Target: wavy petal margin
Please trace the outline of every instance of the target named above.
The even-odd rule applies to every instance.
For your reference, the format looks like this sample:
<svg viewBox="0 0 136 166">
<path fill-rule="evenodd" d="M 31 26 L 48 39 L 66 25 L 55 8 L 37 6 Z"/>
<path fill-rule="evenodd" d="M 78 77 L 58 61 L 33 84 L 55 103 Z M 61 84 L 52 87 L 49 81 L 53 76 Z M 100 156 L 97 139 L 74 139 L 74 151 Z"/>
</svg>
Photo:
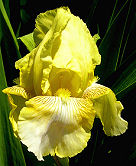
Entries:
<svg viewBox="0 0 136 166">
<path fill-rule="evenodd" d="M 3 90 L 3 93 L 6 93 L 8 96 L 9 102 L 11 106 L 11 110 L 9 116 L 10 121 L 12 125 L 14 133 L 15 136 L 18 137 L 18 129 L 17 125 L 18 117 L 20 113 L 20 110 L 25 106 L 25 102 L 29 99 L 31 98 L 31 94 L 24 89 L 24 88 L 17 86 L 12 86 L 14 87 L 9 87 Z"/>
<path fill-rule="evenodd" d="M 116 136 L 122 134 L 127 131 L 128 126 L 128 122 L 124 120 L 121 116 L 121 112 L 123 108 L 123 106 L 120 101 L 117 101 L 116 97 L 112 90 L 111 89 L 99 84 L 95 83 L 94 82 L 91 86 L 86 89 L 83 95 L 83 98 L 90 98 L 93 103 L 96 114 L 101 121 L 103 126 L 103 129 L 106 135 L 111 136 Z"/>
<path fill-rule="evenodd" d="M 67 98 L 51 96 L 38 96 L 33 98 L 26 102 L 26 107 L 22 108 L 20 112 L 19 118 L 18 125 L 19 136 L 21 140 L 28 148 L 28 150 L 32 152 L 37 156 L 38 160 L 43 160 L 43 156 L 51 154 L 52 156 L 56 155 L 60 157 L 70 157 L 74 156 L 82 151 L 87 145 L 87 143 L 91 135 L 90 130 L 92 128 L 95 115 L 95 111 L 93 110 L 92 103 L 86 99 L 76 98 L 71 97 Z"/>
</svg>

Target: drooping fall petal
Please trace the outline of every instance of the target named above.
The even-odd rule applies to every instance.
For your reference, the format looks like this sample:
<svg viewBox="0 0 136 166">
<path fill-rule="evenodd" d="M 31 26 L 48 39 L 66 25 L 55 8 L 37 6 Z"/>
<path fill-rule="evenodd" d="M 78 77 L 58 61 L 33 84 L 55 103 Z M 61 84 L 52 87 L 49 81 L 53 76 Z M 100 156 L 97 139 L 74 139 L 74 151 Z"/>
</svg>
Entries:
<svg viewBox="0 0 136 166">
<path fill-rule="evenodd" d="M 96 112 L 96 114 L 101 121 L 103 126 L 103 129 L 106 135 L 111 136 L 116 136 L 124 133 L 127 129 L 128 124 L 121 116 L 121 112 L 123 108 L 123 107 L 120 101 L 117 101 L 116 97 L 112 90 L 111 89 L 99 84 L 95 83 L 94 82 L 91 86 L 86 89 L 83 95 L 83 98 L 90 98 L 93 102 L 94 108 Z"/>
<path fill-rule="evenodd" d="M 18 86 L 12 86 L 14 87 L 9 87 L 3 90 L 3 93 L 6 93 L 8 96 L 9 102 L 11 106 L 11 109 L 9 117 L 11 123 L 13 128 L 14 133 L 17 138 L 18 135 L 18 129 L 17 125 L 18 117 L 20 113 L 20 111 L 25 105 L 25 103 L 31 96 L 32 95 L 23 88 Z"/>
<path fill-rule="evenodd" d="M 92 104 L 86 99 L 75 98 L 69 97 L 69 98 L 54 96 L 38 96 L 33 98 L 26 102 L 26 107 L 23 108 L 20 113 L 19 118 L 18 124 L 19 136 L 21 140 L 28 148 L 28 150 L 32 152 L 37 156 L 38 160 L 43 160 L 43 156 L 45 156 L 49 154 L 56 155 L 60 157 L 67 157 L 67 156 L 71 157 L 82 151 L 87 145 L 87 143 L 91 135 L 90 130 L 92 128 L 95 115 L 95 111 L 93 109 Z"/>
</svg>

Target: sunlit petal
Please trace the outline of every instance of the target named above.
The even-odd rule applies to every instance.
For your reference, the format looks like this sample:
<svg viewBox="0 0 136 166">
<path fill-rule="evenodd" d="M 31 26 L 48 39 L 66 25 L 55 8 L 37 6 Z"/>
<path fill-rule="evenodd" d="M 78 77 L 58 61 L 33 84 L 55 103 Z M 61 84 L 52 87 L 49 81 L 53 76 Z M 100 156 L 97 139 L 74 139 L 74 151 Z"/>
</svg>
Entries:
<svg viewBox="0 0 136 166">
<path fill-rule="evenodd" d="M 20 86 L 27 90 L 32 91 L 38 96 L 43 95 L 53 95 L 60 88 L 66 88 L 70 90 L 72 96 L 77 97 L 81 97 L 82 93 L 86 89 L 88 85 L 94 78 L 94 70 L 96 66 L 100 64 L 101 58 L 96 43 L 96 39 L 92 37 L 85 23 L 78 17 L 73 15 L 70 11 L 68 7 L 61 7 L 56 9 L 48 11 L 39 15 L 36 20 L 36 27 L 34 31 L 34 39 L 37 45 L 37 47 L 24 57 L 16 62 L 15 67 L 20 70 Z"/>
<path fill-rule="evenodd" d="M 27 91 L 22 87 L 18 86 L 13 86 L 11 87 L 5 88 L 3 91 L 3 93 L 14 95 L 20 96 L 26 99 L 28 99 L 32 97 L 32 94 Z"/>
<path fill-rule="evenodd" d="M 89 140 L 90 136 L 90 129 L 92 128 L 94 119 L 95 113 L 92 107 L 92 103 L 85 99 L 75 98 L 70 97 L 66 98 L 51 96 L 38 96 L 40 97 L 35 97 L 26 102 L 26 107 L 21 110 L 18 123 L 19 133 L 20 138 L 23 143 L 27 146 L 29 151 L 33 152 L 39 160 L 43 160 L 43 156 L 49 155 L 47 154 L 56 155 L 60 157 L 67 157 L 67 156 L 71 157 L 82 151 L 87 145 L 87 141 Z"/>
<path fill-rule="evenodd" d="M 48 32 L 52 25 L 55 17 L 56 15 L 57 10 L 56 9 L 54 10 L 50 10 L 44 13 L 41 13 L 37 16 L 36 21 L 35 27 L 36 27 L 34 31 L 34 35 L 33 33 L 35 44 L 36 42 L 36 45 L 40 44 L 41 40 L 42 41 L 46 34 Z"/>
<path fill-rule="evenodd" d="M 68 15 L 66 14 L 70 13 L 70 12 L 69 8 L 65 7 L 60 7 L 62 8 L 58 8 L 53 10 L 46 11 L 45 13 L 41 13 L 37 16 L 36 20 L 36 24 L 35 27 L 36 27 L 34 31 L 34 40 L 36 44 L 36 45 L 40 44 L 40 43 L 43 39 L 47 33 L 51 28 L 56 28 L 57 33 L 58 32 L 61 32 L 61 29 L 64 28 L 65 25 L 67 21 L 67 17 Z"/>
<path fill-rule="evenodd" d="M 29 91 L 33 91 L 34 94 L 33 76 L 33 66 L 37 49 L 33 49 L 30 53 L 25 56 L 17 61 L 16 61 L 15 65 L 16 69 L 19 69 L 20 71 L 20 86 L 24 88 Z"/>
<path fill-rule="evenodd" d="M 4 93 L 8 94 L 8 96 L 9 102 L 11 106 L 11 110 L 10 113 L 9 118 L 11 122 L 15 136 L 18 137 L 18 130 L 17 123 L 19 114 L 21 109 L 25 106 L 25 102 L 30 98 L 31 98 L 32 95 L 23 88 L 18 86 L 12 86 L 14 87 L 9 87 L 3 90 Z"/>
<path fill-rule="evenodd" d="M 127 130 L 128 122 L 121 118 L 121 112 L 123 108 L 122 103 L 118 101 L 117 102 L 116 97 L 112 90 L 102 85 L 95 83 L 94 84 L 86 89 L 83 95 L 83 98 L 89 98 L 93 101 L 95 112 L 96 110 L 96 114 L 100 119 L 103 125 L 103 128 L 106 135 L 111 136 L 116 136 L 124 133 Z"/>
<path fill-rule="evenodd" d="M 95 66 L 100 64 L 101 58 L 97 48 L 96 43 L 94 39 L 91 35 L 86 25 L 80 18 L 75 16 L 71 13 L 70 18 L 65 28 L 62 32 L 60 38 L 60 45 L 54 57 L 53 62 L 53 70 L 51 71 L 50 78 L 49 78 L 51 86 L 54 89 L 60 87 L 67 88 L 72 92 L 72 96 L 74 96 L 79 97 L 82 92 L 87 88 L 89 80 L 93 80 L 94 76 L 94 72 Z M 54 82 L 56 82 L 55 86 Z"/>
</svg>

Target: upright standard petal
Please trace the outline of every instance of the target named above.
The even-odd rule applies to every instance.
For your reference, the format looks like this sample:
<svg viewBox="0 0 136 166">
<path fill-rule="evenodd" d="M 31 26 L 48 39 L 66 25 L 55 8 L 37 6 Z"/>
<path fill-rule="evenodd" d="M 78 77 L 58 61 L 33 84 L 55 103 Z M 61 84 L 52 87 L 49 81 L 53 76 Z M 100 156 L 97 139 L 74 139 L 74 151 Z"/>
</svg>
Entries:
<svg viewBox="0 0 136 166">
<path fill-rule="evenodd" d="M 57 75 L 55 76 L 60 75 L 61 71 L 64 72 L 61 74 L 62 78 L 61 80 L 59 77 L 60 76 L 56 77 L 59 79 L 56 83 L 56 90 L 58 86 L 63 86 L 63 88 L 69 88 L 70 85 L 70 90 L 73 96 L 79 97 L 87 87 L 88 86 L 88 82 L 93 80 L 94 76 L 94 70 L 96 65 L 100 64 L 101 58 L 100 54 L 99 53 L 94 39 L 91 35 L 86 25 L 80 18 L 75 16 L 71 14 L 70 19 L 67 24 L 65 28 L 62 32 L 60 38 L 60 45 L 54 57 L 53 62 L 53 69 L 51 72 L 51 76 Z M 55 88 L 55 86 L 51 84 L 55 82 L 52 76 L 49 79 L 52 87 Z M 68 76 L 73 79 L 68 79 L 71 81 L 67 81 L 67 77 L 64 76 L 68 74 L 69 72 Z M 62 82 L 59 81 L 62 80 Z"/>
<path fill-rule="evenodd" d="M 59 17 L 59 20 L 62 20 L 61 24 L 65 24 L 65 17 L 68 17 L 66 16 L 68 12 L 69 14 L 70 12 L 70 11 L 68 7 L 60 7 L 62 8 L 58 8 L 53 10 L 49 10 L 44 13 L 40 13 L 37 17 L 35 21 L 36 21 L 34 32 L 34 40 L 36 44 L 36 45 L 40 44 L 40 43 L 43 39 L 47 33 L 52 27 L 53 26 L 55 25 L 52 25 L 56 22 L 55 17 L 59 14 L 57 13 L 61 11 L 61 13 L 60 13 L 62 17 Z"/>
<path fill-rule="evenodd" d="M 18 125 L 19 131 L 19 136 L 21 140 L 28 148 L 28 150 L 32 152 L 37 156 L 38 160 L 43 160 L 43 156 L 50 154 L 54 156 L 55 154 L 60 157 L 67 157 L 67 156 L 71 157 L 82 151 L 87 145 L 87 143 L 91 135 L 90 130 L 92 127 L 95 115 L 95 111 L 93 109 L 92 104 L 86 99 L 74 98 L 70 97 L 66 98 L 56 96 L 38 96 L 33 98 L 26 102 L 26 106 L 21 111 L 19 117 Z"/>
<path fill-rule="evenodd" d="M 35 57 L 37 50 L 38 49 L 33 49 L 31 52 L 24 57 L 20 59 L 17 61 L 16 61 L 15 65 L 16 69 L 19 69 L 20 71 L 20 86 L 33 93 L 35 93 L 33 82 L 33 68 Z"/>
<path fill-rule="evenodd" d="M 50 84 L 49 79 L 50 73 L 52 69 L 52 65 L 54 57 L 57 51 L 60 46 L 61 41 L 60 38 L 62 32 L 65 28 L 70 18 L 70 12 L 68 8 L 58 8 L 56 11 L 56 15 L 53 22 L 51 27 L 45 36 L 40 45 L 37 54 L 36 58 L 37 58 L 34 65 L 35 75 L 35 79 L 34 84 L 36 84 L 36 79 L 37 81 L 39 77 L 39 73 L 37 73 L 37 64 L 39 63 L 38 60 L 39 57 L 40 59 L 40 63 L 44 64 L 43 65 L 42 72 L 43 73 L 42 78 L 41 85 L 42 93 L 45 94 L 50 90 Z"/>
<path fill-rule="evenodd" d="M 16 68 L 20 70 L 20 86 L 21 86 L 28 90 L 32 90 L 34 91 L 36 95 L 41 95 L 46 94 L 50 86 L 50 84 L 48 80 L 50 72 L 52 68 L 52 60 L 56 51 L 60 44 L 60 42 L 59 37 L 62 31 L 65 27 L 70 17 L 69 13 L 67 8 L 60 8 L 53 10 L 44 14 L 39 15 L 36 22 L 36 28 L 34 32 L 34 39 L 39 42 L 39 38 L 40 38 L 40 42 L 38 46 L 23 58 L 16 62 Z M 35 32 L 36 30 L 38 34 Z M 39 35 L 41 36 L 43 37 L 39 37 Z M 50 23 L 49 24 L 49 25 L 46 24 Z"/>
<path fill-rule="evenodd" d="M 34 40 L 36 44 L 36 45 L 40 44 L 41 40 L 42 41 L 46 34 L 48 32 L 52 25 L 55 17 L 56 15 L 57 10 L 55 9 L 56 10 L 51 10 L 44 12 L 46 13 L 41 13 L 37 16 L 36 21 L 35 27 L 36 27 L 34 30 L 34 35 L 33 33 Z"/>
<path fill-rule="evenodd" d="M 117 101 L 115 95 L 112 90 L 102 85 L 95 83 L 94 82 L 91 86 L 86 89 L 83 95 L 83 98 L 89 98 L 93 101 L 95 112 L 96 110 L 96 114 L 100 119 L 102 123 L 105 134 L 109 136 L 116 136 L 122 134 L 127 130 L 128 124 L 125 120 L 121 118 L 121 112 L 123 108 L 123 107 L 120 101 Z"/>
<path fill-rule="evenodd" d="M 36 95 L 52 95 L 60 88 L 68 88 L 72 92 L 71 95 L 75 97 L 80 97 L 88 85 L 89 81 L 91 82 L 94 78 L 94 70 L 96 65 L 100 64 L 101 58 L 97 48 L 95 40 L 91 35 L 85 24 L 80 18 L 73 15 L 67 7 L 62 7 L 54 10 L 48 11 L 39 15 L 36 20 L 36 28 L 34 31 L 34 40 L 37 41 L 37 47 L 34 49 L 27 55 L 15 63 L 16 68 L 20 70 L 20 85 L 27 90 L 31 90 L 35 92 Z M 70 85 L 66 84 L 67 80 L 66 74 L 68 73 L 69 80 L 69 84 Z M 56 79 L 56 87 L 53 84 Z M 59 79 L 60 74 L 62 79 Z M 57 76 L 58 80 L 56 78 Z"/>
<path fill-rule="evenodd" d="M 30 98 L 31 98 L 31 94 L 24 89 L 24 88 L 17 86 L 12 86 L 14 87 L 9 87 L 3 90 L 3 93 L 6 93 L 8 96 L 9 102 L 11 106 L 11 109 L 9 117 L 11 123 L 13 128 L 14 134 L 17 138 L 18 136 L 18 130 L 17 123 L 19 114 L 21 109 L 25 106 L 25 102 Z"/>
</svg>

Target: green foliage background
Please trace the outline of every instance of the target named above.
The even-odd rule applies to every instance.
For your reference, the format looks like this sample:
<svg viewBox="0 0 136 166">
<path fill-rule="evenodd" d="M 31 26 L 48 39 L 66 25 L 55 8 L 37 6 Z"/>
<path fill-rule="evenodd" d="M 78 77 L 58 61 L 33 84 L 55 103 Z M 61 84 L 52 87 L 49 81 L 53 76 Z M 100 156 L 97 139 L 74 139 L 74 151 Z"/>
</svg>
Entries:
<svg viewBox="0 0 136 166">
<path fill-rule="evenodd" d="M 26 147 L 19 142 L 14 136 L 12 130 L 8 117 L 10 109 L 8 103 L 7 96 L 2 93 L 1 90 L 8 86 L 13 86 L 13 80 L 18 76 L 18 72 L 14 66 L 15 61 L 26 54 L 28 51 L 21 41 L 16 38 L 32 32 L 35 24 L 35 19 L 38 14 L 47 10 L 56 8 L 62 6 L 68 6 L 73 14 L 80 16 L 87 25 L 92 35 L 98 33 L 101 38 L 97 43 L 102 57 L 102 64 L 96 68 L 95 74 L 100 77 L 99 83 L 103 84 L 111 88 L 116 94 L 118 99 L 123 103 L 124 107 L 122 114 L 123 118 L 129 122 L 129 128 L 125 134 L 117 137 L 107 137 L 103 132 L 101 124 L 96 118 L 92 132 L 92 136 L 88 144 L 87 148 L 85 148 L 83 152 L 74 157 L 69 160 L 59 160 L 59 165 L 66 166 L 70 165 L 76 166 L 80 165 L 93 166 L 99 165 L 99 163 L 109 165 L 113 164 L 128 165 L 132 165 L 136 164 L 136 129 L 135 131 L 136 123 L 135 117 L 136 101 L 136 29 L 136 7 L 135 0 L 87 0 L 74 2 L 71 0 L 56 0 L 44 1 L 40 0 L 36 1 L 28 0 L 0 0 L 0 166 L 52 166 L 56 165 L 55 160 L 49 156 L 45 157 L 45 161 L 39 162 L 33 154 L 28 152 Z"/>
</svg>

